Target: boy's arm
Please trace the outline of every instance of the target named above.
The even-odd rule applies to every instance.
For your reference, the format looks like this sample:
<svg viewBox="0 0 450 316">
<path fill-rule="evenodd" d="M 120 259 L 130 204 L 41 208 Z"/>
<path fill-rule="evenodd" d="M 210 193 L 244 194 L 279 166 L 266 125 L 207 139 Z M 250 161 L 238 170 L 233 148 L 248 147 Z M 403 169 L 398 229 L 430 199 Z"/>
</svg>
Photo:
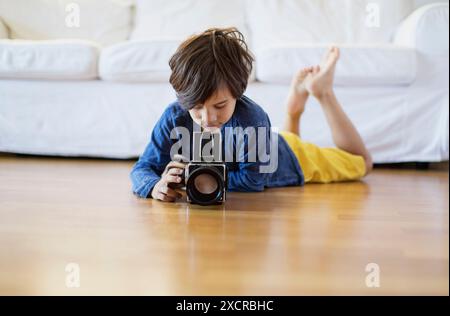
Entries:
<svg viewBox="0 0 450 316">
<path fill-rule="evenodd" d="M 228 190 L 238 192 L 260 192 L 264 190 L 267 178 L 267 174 L 261 174 L 259 171 L 259 163 L 241 163 L 238 171 L 228 171 Z"/>
<path fill-rule="evenodd" d="M 172 141 L 170 137 L 170 127 L 169 118 L 165 112 L 153 129 L 150 142 L 147 146 L 144 152 L 134 166 L 131 172 L 130 176 L 132 183 L 132 189 L 134 193 L 143 198 L 149 198 L 154 187 L 161 178 L 162 173 L 167 165 L 171 160 L 169 151 L 172 145 Z"/>
<path fill-rule="evenodd" d="M 270 125 L 270 121 L 266 115 L 266 119 L 263 123 L 255 125 L 256 137 L 256 142 L 249 146 L 248 139 L 246 136 L 245 141 L 240 149 L 244 152 L 244 161 L 238 164 L 238 170 L 228 171 L 228 190 L 242 192 L 259 192 L 263 191 L 266 185 L 269 174 L 260 171 L 262 166 L 266 166 L 271 162 L 260 162 L 261 155 L 259 154 L 263 152 L 269 155 L 271 150 L 277 151 L 278 148 L 271 149 L 271 139 L 272 135 Z M 260 148 L 256 145 L 260 142 L 259 136 L 263 136 L 258 133 L 258 127 L 262 127 L 265 134 L 265 148 Z M 249 154 L 248 156 L 249 150 L 253 150 L 256 154 L 256 162 L 248 162 Z"/>
</svg>

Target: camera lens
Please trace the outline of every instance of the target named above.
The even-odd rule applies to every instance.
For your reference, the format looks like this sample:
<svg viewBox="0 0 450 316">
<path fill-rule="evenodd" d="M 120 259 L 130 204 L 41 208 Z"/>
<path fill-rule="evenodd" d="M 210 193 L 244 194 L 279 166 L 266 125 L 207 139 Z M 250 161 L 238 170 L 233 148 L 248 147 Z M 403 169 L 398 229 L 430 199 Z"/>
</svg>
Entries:
<svg viewBox="0 0 450 316">
<path fill-rule="evenodd" d="M 217 181 L 214 177 L 209 174 L 204 173 L 206 174 L 201 174 L 196 177 L 194 181 L 195 188 L 201 193 L 204 194 L 210 194 L 216 191 L 218 187 Z"/>
<path fill-rule="evenodd" d="M 223 194 L 225 185 L 223 176 L 215 169 L 210 167 L 204 167 L 194 170 L 190 175 L 186 184 L 186 192 L 192 202 L 201 205 L 212 205 L 217 203 L 221 201 Z"/>
</svg>

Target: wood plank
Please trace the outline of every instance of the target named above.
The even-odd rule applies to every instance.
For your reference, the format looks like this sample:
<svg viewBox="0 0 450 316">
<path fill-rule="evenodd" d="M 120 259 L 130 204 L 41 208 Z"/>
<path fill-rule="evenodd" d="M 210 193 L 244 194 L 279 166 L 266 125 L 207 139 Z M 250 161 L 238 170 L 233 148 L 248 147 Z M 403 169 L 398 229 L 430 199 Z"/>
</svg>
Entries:
<svg viewBox="0 0 450 316">
<path fill-rule="evenodd" d="M 189 205 L 182 201 L 171 205 L 137 198 L 130 192 L 129 172 L 133 163 L 128 161 L 0 156 L 0 294 L 47 294 L 70 295 L 93 294 L 204 295 L 252 295 L 357 294 L 379 295 L 384 294 L 449 294 L 449 236 L 448 171 L 378 170 L 361 182 L 273 189 L 260 193 L 230 193 L 226 205 L 209 208 Z M 80 288 L 66 287 L 66 265 L 73 262 L 80 266 Z M 380 266 L 380 288 L 366 287 L 366 265 L 373 262 Z"/>
</svg>

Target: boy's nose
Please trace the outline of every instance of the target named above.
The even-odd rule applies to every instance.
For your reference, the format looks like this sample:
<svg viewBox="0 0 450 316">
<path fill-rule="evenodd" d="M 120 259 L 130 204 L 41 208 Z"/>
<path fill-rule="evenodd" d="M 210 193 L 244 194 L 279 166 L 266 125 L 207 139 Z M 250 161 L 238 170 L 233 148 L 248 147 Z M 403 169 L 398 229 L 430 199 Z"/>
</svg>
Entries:
<svg viewBox="0 0 450 316">
<path fill-rule="evenodd" d="M 209 111 L 205 109 L 202 113 L 202 121 L 203 125 L 209 126 L 214 125 L 214 124 L 217 120 L 217 116 L 215 112 L 213 111 Z"/>
</svg>

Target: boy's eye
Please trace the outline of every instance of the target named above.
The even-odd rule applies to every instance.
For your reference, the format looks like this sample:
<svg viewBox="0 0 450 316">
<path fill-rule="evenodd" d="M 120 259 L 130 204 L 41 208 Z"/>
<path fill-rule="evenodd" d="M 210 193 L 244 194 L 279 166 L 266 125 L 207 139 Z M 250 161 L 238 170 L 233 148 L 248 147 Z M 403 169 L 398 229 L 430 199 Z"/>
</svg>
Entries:
<svg viewBox="0 0 450 316">
<path fill-rule="evenodd" d="M 226 103 L 221 104 L 217 105 L 214 107 L 217 109 L 221 109 L 225 107 L 226 105 Z"/>
</svg>

